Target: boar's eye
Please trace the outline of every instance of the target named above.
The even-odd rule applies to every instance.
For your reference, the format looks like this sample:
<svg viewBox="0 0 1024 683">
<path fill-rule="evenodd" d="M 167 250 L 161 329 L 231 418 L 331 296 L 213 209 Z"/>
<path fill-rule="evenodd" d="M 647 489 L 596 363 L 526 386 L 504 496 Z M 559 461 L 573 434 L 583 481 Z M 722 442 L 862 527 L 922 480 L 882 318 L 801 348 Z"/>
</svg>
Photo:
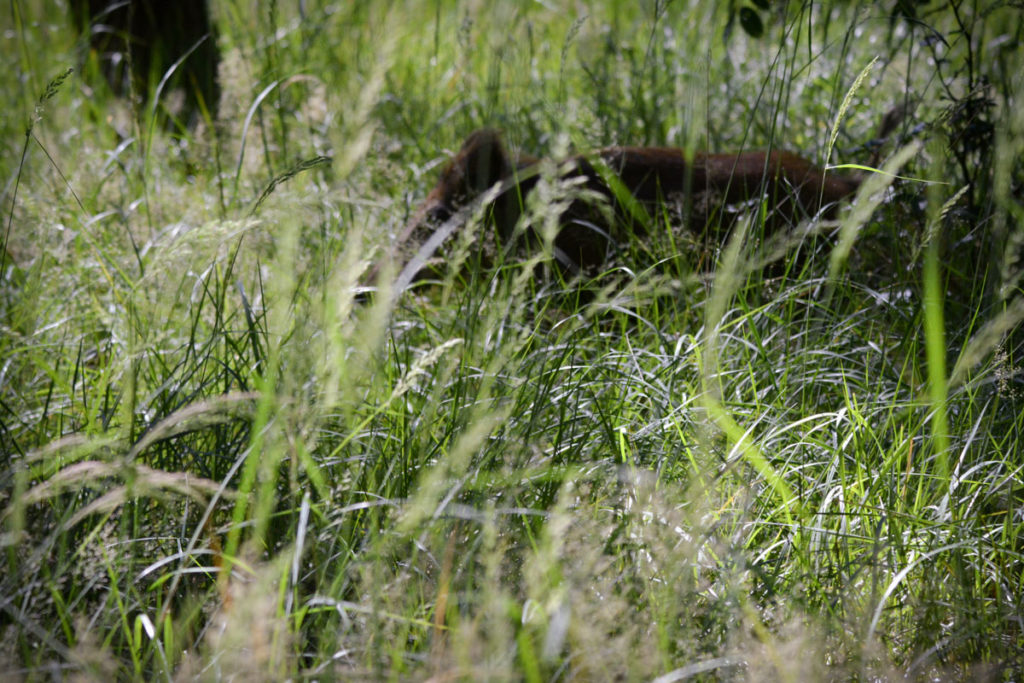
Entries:
<svg viewBox="0 0 1024 683">
<path fill-rule="evenodd" d="M 427 212 L 426 217 L 427 221 L 438 225 L 444 223 L 452 217 L 453 213 L 450 207 L 447 204 L 441 203 L 430 208 Z"/>
</svg>

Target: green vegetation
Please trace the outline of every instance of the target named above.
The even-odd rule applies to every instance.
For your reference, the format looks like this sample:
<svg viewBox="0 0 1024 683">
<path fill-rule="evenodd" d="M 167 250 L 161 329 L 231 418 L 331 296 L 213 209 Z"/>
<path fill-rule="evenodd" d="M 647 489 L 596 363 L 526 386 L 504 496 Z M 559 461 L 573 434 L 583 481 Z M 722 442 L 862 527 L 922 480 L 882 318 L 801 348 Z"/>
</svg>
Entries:
<svg viewBox="0 0 1024 683">
<path fill-rule="evenodd" d="M 915 20 L 888 14 L 913 3 L 771 3 L 759 40 L 731 30 L 727 3 L 358 2 L 252 3 L 215 1 L 223 97 L 218 116 L 186 130 L 120 97 L 78 66 L 83 48 L 61 6 L 14 0 L 4 11 L 2 90 L 3 249 L 0 283 L 0 677 L 170 680 L 174 679 L 617 680 L 1010 680 L 1024 676 L 1024 440 L 1020 259 L 1024 242 L 1021 9 L 985 2 L 918 6 Z M 681 231 L 666 210 L 609 270 L 584 283 L 543 276 L 545 254 L 518 254 L 489 270 L 475 265 L 479 218 L 446 250 L 447 278 L 406 292 L 357 296 L 362 274 L 401 229 L 462 137 L 482 124 L 503 127 L 512 147 L 547 154 L 612 144 L 668 144 L 693 150 L 794 149 L 819 163 L 871 165 L 869 142 L 884 112 L 905 102 L 912 112 L 882 154 L 892 175 L 875 175 L 836 222 L 804 221 L 796 238 L 763 237 L 756 210 L 744 213 L 730 239 Z M 556 215 L 538 201 L 535 225 Z"/>
</svg>

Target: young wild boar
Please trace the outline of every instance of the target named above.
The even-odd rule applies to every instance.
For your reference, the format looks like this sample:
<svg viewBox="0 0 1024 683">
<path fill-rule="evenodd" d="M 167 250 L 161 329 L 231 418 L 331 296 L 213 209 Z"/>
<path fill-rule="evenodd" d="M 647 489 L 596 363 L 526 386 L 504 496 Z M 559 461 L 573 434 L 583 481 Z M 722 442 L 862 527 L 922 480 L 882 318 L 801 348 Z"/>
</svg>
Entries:
<svg viewBox="0 0 1024 683">
<path fill-rule="evenodd" d="M 710 217 L 725 206 L 759 198 L 766 202 L 768 228 L 795 224 L 801 217 L 814 215 L 820 210 L 831 217 L 838 201 L 857 191 L 861 178 L 829 173 L 799 155 L 779 150 L 723 154 L 700 154 L 688 160 L 682 149 L 663 147 L 611 147 L 572 157 L 560 166 L 564 179 L 575 180 L 590 198 L 574 199 L 559 217 L 559 230 L 553 241 L 554 256 L 567 273 L 600 267 L 615 250 L 618 241 L 645 229 L 644 211 L 637 212 L 636 205 L 651 210 L 667 200 L 687 208 L 684 220 L 692 229 L 705 230 Z M 539 180 L 537 157 L 508 154 L 499 132 L 489 128 L 474 131 L 443 170 L 437 184 L 396 241 L 396 255 L 409 248 L 499 182 L 501 189 L 486 209 L 486 219 L 503 245 L 512 240 L 527 197 Z M 539 239 L 528 226 L 523 236 L 527 242 L 536 245 Z M 605 197 L 611 212 L 594 205 L 593 196 Z"/>
</svg>

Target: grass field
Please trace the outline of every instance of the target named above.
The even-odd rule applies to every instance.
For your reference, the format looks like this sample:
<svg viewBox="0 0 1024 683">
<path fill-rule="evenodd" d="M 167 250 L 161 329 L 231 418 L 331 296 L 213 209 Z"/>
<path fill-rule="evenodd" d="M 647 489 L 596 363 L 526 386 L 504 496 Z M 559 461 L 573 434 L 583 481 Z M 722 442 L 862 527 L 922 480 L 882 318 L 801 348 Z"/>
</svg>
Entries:
<svg viewBox="0 0 1024 683">
<path fill-rule="evenodd" d="M 219 113 L 184 129 L 166 121 L 176 93 L 143 102 L 113 95 L 91 67 L 63 3 L 14 1 L 2 9 L 2 258 L 0 307 L 0 678 L 15 680 L 335 680 L 1020 680 L 1024 673 L 1024 417 L 1022 259 L 1024 240 L 1023 12 L 988 2 L 916 4 L 916 19 L 889 16 L 899 2 L 771 3 L 759 40 L 729 22 L 728 3 L 698 2 L 341 2 L 212 2 L 221 54 Z M 486 228 L 477 215 L 449 247 L 440 280 L 397 293 L 390 268 L 373 297 L 356 293 L 364 275 L 406 223 L 463 137 L 482 125 L 502 127 L 511 147 L 544 155 L 614 144 L 673 145 L 692 151 L 791 148 L 820 164 L 872 164 L 869 143 L 883 114 L 904 103 L 911 112 L 879 157 L 889 175 L 873 174 L 836 221 L 804 220 L 790 236 L 766 236 L 756 211 L 720 216 L 700 235 L 658 215 L 603 273 L 569 283 L 550 273 L 544 253 L 518 253 L 488 269 L 475 259 Z M 540 225 L 566 190 L 556 183 L 530 210 Z"/>
</svg>

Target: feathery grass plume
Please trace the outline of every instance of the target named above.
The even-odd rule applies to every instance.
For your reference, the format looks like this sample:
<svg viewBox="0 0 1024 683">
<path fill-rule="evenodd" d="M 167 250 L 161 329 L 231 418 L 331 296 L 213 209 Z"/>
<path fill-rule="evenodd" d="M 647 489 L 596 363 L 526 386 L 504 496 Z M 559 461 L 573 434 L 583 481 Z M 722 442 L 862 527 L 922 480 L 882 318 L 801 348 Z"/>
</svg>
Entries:
<svg viewBox="0 0 1024 683">
<path fill-rule="evenodd" d="M 60 88 L 73 71 L 70 67 L 49 81 L 44 91 L 37 100 L 30 120 L 26 126 L 25 137 L 11 195 L 11 206 L 8 216 L 3 242 L 0 246 L 0 282 L 3 282 L 6 276 L 6 266 L 8 258 L 8 248 L 18 191 L 27 157 L 29 143 L 33 136 L 33 129 L 42 119 L 46 105 L 58 92 Z"/>
<path fill-rule="evenodd" d="M 830 158 L 838 136 L 840 126 L 844 120 L 856 94 L 871 71 L 879 60 L 879 56 L 875 56 L 860 72 L 844 96 L 832 126 L 825 152 L 825 166 Z"/>
</svg>

